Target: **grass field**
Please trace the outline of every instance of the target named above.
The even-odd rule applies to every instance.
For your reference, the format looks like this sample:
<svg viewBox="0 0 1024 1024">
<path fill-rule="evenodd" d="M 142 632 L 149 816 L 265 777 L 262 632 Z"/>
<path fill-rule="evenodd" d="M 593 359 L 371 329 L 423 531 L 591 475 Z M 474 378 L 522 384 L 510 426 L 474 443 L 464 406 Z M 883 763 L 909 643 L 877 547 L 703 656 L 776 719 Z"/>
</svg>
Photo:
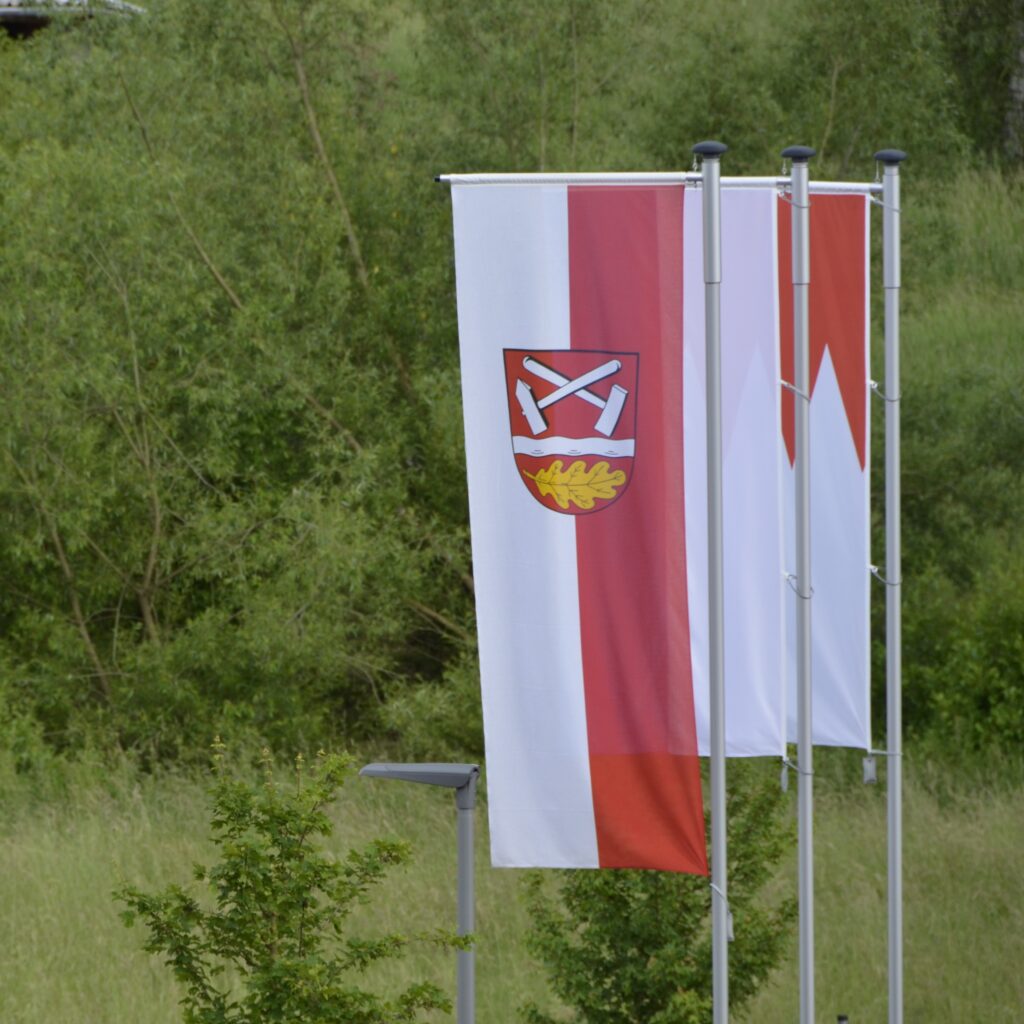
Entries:
<svg viewBox="0 0 1024 1024">
<path fill-rule="evenodd" d="M 122 927 L 109 892 L 123 881 L 149 888 L 188 880 L 191 862 L 210 858 L 202 780 L 178 776 L 142 780 L 126 769 L 97 777 L 95 770 L 42 799 L 9 779 L 2 792 L 7 810 L 0 831 L 0 1020 L 7 1024 L 167 1024 L 180 1020 L 174 983 L 164 967 L 141 952 L 142 930 Z M 1020 1022 L 1024 1006 L 1024 887 L 1020 872 L 1024 833 L 1024 790 L 963 785 L 945 773 L 931 779 L 909 759 L 906 792 L 906 1020 L 911 1024 Z M 831 784 L 824 776 L 817 790 L 817 985 L 819 1020 L 831 1022 L 842 1012 L 855 1024 L 886 1020 L 885 788 Z M 355 779 L 335 808 L 338 849 L 382 833 L 410 838 L 417 848 L 413 866 L 393 877 L 355 924 L 360 932 L 427 928 L 454 922 L 455 815 L 450 794 L 409 786 Z M 484 814 L 478 828 L 478 1018 L 482 1023 L 515 1021 L 515 1007 L 528 998 L 550 1003 L 541 973 L 522 949 L 526 920 L 518 895 L 518 873 L 488 868 Z M 790 1024 L 797 1016 L 796 935 L 788 960 L 750 1008 L 746 1019 L 763 1024 Z M 398 966 L 388 966 L 371 980 L 381 989 L 427 975 L 453 991 L 454 963 L 451 956 L 423 951 Z M 780 885 L 795 881 L 793 863 L 786 866 Z"/>
</svg>

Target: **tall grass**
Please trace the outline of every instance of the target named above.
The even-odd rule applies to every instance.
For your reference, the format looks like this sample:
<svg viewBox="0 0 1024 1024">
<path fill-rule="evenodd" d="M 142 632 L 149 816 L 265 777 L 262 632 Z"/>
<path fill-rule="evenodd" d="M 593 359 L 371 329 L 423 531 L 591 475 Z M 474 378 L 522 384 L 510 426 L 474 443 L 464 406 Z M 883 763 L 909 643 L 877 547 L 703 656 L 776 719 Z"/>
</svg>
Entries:
<svg viewBox="0 0 1024 1024">
<path fill-rule="evenodd" d="M 1024 789 L 967 785 L 950 769 L 916 765 L 909 760 L 904 795 L 905 1020 L 925 1024 L 995 1024 L 1021 1021 L 1024 1010 L 1024 889 L 1020 877 L 1024 824 Z M 887 1021 L 887 911 L 886 796 L 884 786 L 816 790 L 816 994 L 819 1021 L 833 1021 L 844 1012 L 853 1024 Z M 798 1018 L 798 961 L 795 935 L 787 962 L 751 1005 L 748 1019 L 759 1024 L 788 1024 Z M 796 884 L 795 859 L 788 872 Z"/>
<path fill-rule="evenodd" d="M 92 767 L 65 777 L 40 801 L 38 780 L 6 779 L 3 788 L 5 814 L 0 829 L 0 1020 L 5 1024 L 169 1024 L 180 1020 L 177 987 L 167 969 L 141 951 L 144 930 L 123 928 L 110 892 L 123 882 L 151 890 L 173 883 L 189 884 L 193 862 L 212 863 L 205 781 L 188 775 L 139 778 L 128 769 Z M 337 829 L 329 844 L 339 852 L 379 836 L 406 838 L 415 846 L 414 864 L 393 874 L 352 920 L 353 934 L 412 933 L 455 927 L 455 808 L 450 792 L 357 778 L 348 783 L 333 811 Z M 527 918 L 517 896 L 518 872 L 489 870 L 486 863 L 486 811 L 481 808 L 477 850 L 480 1020 L 506 1020 L 521 999 L 549 1002 L 542 979 L 521 951 Z M 383 965 L 368 977 L 367 986 L 385 992 L 418 979 L 431 979 L 454 994 L 455 957 L 424 945 L 400 963 Z"/>
<path fill-rule="evenodd" d="M 62 796 L 18 800 L 18 782 L 8 779 L 4 800 L 11 812 L 0 827 L 0 1020 L 7 1024 L 170 1024 L 180 1020 L 175 985 L 167 969 L 141 951 L 143 931 L 122 927 L 109 892 L 123 881 L 151 889 L 173 882 L 187 883 L 193 861 L 211 861 L 204 782 L 190 776 L 137 777 L 127 769 L 95 770 L 61 786 Z M 909 759 L 906 790 L 906 1020 L 933 1024 L 1019 1022 L 1024 1004 L 1024 888 L 1020 876 L 1024 831 L 1024 789 L 1011 786 L 987 788 L 961 782 L 949 770 L 919 766 Z M 850 784 L 845 770 L 830 773 L 824 763 L 817 801 L 817 990 L 821 1021 L 845 1011 L 853 1024 L 886 1019 L 885 789 Z M 391 878 L 352 923 L 355 933 L 425 930 L 454 923 L 455 813 L 450 793 L 369 779 L 350 782 L 334 810 L 338 830 L 331 842 L 340 850 L 381 834 L 409 838 L 416 848 L 413 865 Z M 541 971 L 525 953 L 526 916 L 518 896 L 518 872 L 491 869 L 486 862 L 486 813 L 478 814 L 478 1019 L 484 1024 L 515 1021 L 515 1008 L 529 998 L 551 1006 Z M 758 1024 L 789 1024 L 798 1016 L 795 936 L 789 959 L 753 1003 L 746 1018 Z M 454 992 L 454 957 L 424 948 L 399 964 L 388 964 L 366 980 L 381 991 L 427 977 Z M 795 863 L 783 870 L 778 885 L 795 885 Z"/>
</svg>

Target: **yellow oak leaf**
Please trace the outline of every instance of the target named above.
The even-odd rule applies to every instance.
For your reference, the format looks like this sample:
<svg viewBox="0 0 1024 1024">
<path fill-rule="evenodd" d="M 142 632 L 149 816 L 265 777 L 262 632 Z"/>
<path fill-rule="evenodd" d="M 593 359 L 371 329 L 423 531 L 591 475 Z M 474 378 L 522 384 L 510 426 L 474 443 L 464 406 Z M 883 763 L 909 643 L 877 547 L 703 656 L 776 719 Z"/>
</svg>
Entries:
<svg viewBox="0 0 1024 1024">
<path fill-rule="evenodd" d="M 563 469 L 563 461 L 557 458 L 547 468 L 538 470 L 535 475 L 524 471 L 524 475 L 535 482 L 541 497 L 551 496 L 562 510 L 568 510 L 571 503 L 583 510 L 593 509 L 596 499 L 613 499 L 616 495 L 616 489 L 625 483 L 627 475 L 621 470 L 611 471 L 608 461 L 600 461 L 588 468 L 584 460 L 576 460 L 567 469 Z"/>
</svg>

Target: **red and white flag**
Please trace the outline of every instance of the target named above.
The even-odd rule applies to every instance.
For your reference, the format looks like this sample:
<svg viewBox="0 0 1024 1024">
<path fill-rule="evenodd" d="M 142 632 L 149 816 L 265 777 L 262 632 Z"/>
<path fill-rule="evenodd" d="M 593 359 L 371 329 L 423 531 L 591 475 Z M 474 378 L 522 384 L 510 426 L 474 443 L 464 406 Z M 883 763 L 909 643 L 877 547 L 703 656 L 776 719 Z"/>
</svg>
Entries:
<svg viewBox="0 0 1024 1024">
<path fill-rule="evenodd" d="M 812 725 L 813 744 L 870 748 L 870 500 L 869 395 L 869 201 L 866 195 L 815 194 L 811 196 L 809 320 L 811 389 L 810 412 Z M 793 358 L 790 207 L 779 201 L 779 243 L 782 379 L 792 381 Z M 794 447 L 794 395 L 784 390 L 782 423 L 787 562 L 791 572 L 795 564 L 793 467 Z M 788 594 L 789 740 L 797 740 L 795 660 L 796 595 Z"/>
<path fill-rule="evenodd" d="M 707 733 L 707 568 L 703 292 L 699 194 L 676 186 L 455 185 L 453 189 L 460 339 L 493 863 L 504 866 L 643 867 L 707 873 L 698 757 Z M 727 692 L 727 740 L 734 753 L 780 753 L 785 742 L 779 433 L 778 307 L 774 192 L 740 193 L 723 203 L 723 308 L 731 259 L 763 264 L 752 279 L 735 274 L 732 315 L 723 311 L 727 525 Z"/>
</svg>

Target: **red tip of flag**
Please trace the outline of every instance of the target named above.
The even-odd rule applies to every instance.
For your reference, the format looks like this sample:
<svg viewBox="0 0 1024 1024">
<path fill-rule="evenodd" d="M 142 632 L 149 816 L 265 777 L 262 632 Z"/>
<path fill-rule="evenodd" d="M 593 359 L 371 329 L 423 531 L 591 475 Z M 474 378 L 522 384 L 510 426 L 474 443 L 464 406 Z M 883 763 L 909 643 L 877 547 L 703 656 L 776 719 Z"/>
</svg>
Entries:
<svg viewBox="0 0 1024 1024">
<path fill-rule="evenodd" d="M 867 443 L 866 278 L 866 205 L 861 195 L 818 195 L 813 197 L 810 223 L 811 275 L 809 306 L 811 392 L 813 396 L 826 346 L 829 350 L 852 439 L 861 469 L 865 468 Z M 794 381 L 791 215 L 789 203 L 778 200 L 779 312 L 781 369 L 783 381 Z M 795 458 L 795 417 L 793 392 L 782 389 L 782 432 L 791 465 Z"/>
</svg>

